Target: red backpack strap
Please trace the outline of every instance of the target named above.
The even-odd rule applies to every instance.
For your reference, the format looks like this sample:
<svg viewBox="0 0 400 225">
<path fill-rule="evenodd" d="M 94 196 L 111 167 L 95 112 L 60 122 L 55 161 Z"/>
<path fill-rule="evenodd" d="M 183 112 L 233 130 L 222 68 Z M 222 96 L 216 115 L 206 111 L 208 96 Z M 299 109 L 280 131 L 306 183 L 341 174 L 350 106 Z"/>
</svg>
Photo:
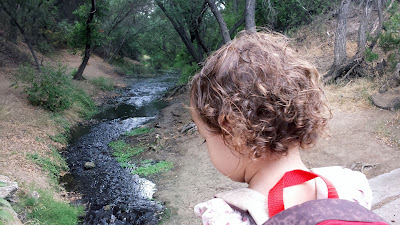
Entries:
<svg viewBox="0 0 400 225">
<path fill-rule="evenodd" d="M 268 198 L 268 209 L 270 218 L 276 214 L 284 210 L 285 209 L 283 199 L 283 189 L 287 187 L 298 185 L 313 179 L 319 177 L 324 181 L 327 186 L 328 190 L 328 198 L 339 198 L 336 190 L 332 183 L 327 179 L 315 173 L 302 170 L 295 170 L 284 173 L 284 175 L 273 188 L 269 191 Z"/>
</svg>

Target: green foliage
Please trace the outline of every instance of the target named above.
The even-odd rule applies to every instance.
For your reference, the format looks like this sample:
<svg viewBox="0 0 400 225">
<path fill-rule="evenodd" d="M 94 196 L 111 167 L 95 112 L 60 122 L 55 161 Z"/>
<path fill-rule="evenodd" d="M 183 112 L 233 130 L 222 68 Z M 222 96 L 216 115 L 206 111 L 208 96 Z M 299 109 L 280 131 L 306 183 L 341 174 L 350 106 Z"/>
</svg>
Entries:
<svg viewBox="0 0 400 225">
<path fill-rule="evenodd" d="M 33 198 L 30 194 L 27 194 L 20 196 L 20 208 L 28 212 L 27 218 L 30 223 L 37 224 L 46 224 L 69 225 L 75 225 L 79 223 L 79 217 L 83 215 L 84 209 L 82 206 L 78 207 L 69 205 L 69 204 L 61 201 L 55 200 L 52 195 L 48 190 L 37 189 L 40 196 L 38 199 Z"/>
<path fill-rule="evenodd" d="M 316 15 L 320 15 L 325 13 L 335 7 L 339 1 L 336 0 L 332 1 L 327 1 L 319 0 L 315 1 L 309 0 L 274 0 L 268 1 L 258 0 L 258 5 L 262 6 L 256 10 L 256 22 L 258 26 L 267 26 L 279 31 L 286 31 L 298 27 L 299 25 L 308 24 Z"/>
<path fill-rule="evenodd" d="M 190 58 L 186 52 L 185 51 L 181 51 L 180 53 L 175 60 L 176 60 L 176 62 L 173 67 L 180 70 L 180 74 L 181 74 L 178 80 L 178 84 L 185 84 L 189 82 L 191 78 L 192 77 L 193 77 L 200 68 L 195 62 L 191 62 L 190 59 Z"/>
<path fill-rule="evenodd" d="M 6 185 L 6 183 L 0 181 L 0 187 L 5 187 Z"/>
<path fill-rule="evenodd" d="M 142 161 L 142 166 L 139 167 L 132 172 L 134 174 L 136 174 L 140 176 L 148 176 L 150 175 L 168 171 L 173 168 L 173 163 L 171 162 L 165 161 L 161 161 L 154 164 L 150 164 L 149 161 Z"/>
<path fill-rule="evenodd" d="M 383 50 L 387 52 L 391 52 L 389 55 L 388 60 L 391 67 L 393 69 L 400 60 L 400 32 L 399 34 L 400 26 L 400 17 L 399 4 L 395 1 L 392 6 L 388 11 L 391 17 L 383 24 L 384 32 L 380 35 L 380 39 L 379 44 L 383 49 Z"/>
<path fill-rule="evenodd" d="M 18 83 L 20 82 L 24 84 L 24 90 L 28 95 L 28 99 L 31 104 L 42 107 L 50 111 L 56 112 L 60 112 L 70 108 L 72 106 L 76 106 L 79 113 L 86 118 L 92 116 L 96 111 L 95 103 L 92 99 L 84 90 L 77 87 L 72 83 L 72 77 L 66 74 L 66 67 L 60 65 L 56 68 L 48 66 L 43 66 L 40 74 L 31 66 L 26 65 L 20 67 L 17 73 L 17 79 L 14 85 L 18 87 Z"/>
<path fill-rule="evenodd" d="M 112 65 L 113 65 L 118 68 L 117 69 L 118 73 L 129 76 L 133 76 L 150 74 L 154 74 L 155 72 L 154 68 L 150 67 L 149 65 L 135 64 L 127 61 L 122 58 L 118 59 L 116 59 L 112 61 Z"/>
<path fill-rule="evenodd" d="M 35 0 L 2 0 L 0 6 L 7 14 L 11 14 L 11 18 L 13 18 L 17 23 L 23 31 L 24 38 L 33 44 L 37 46 L 38 50 L 44 53 L 49 53 L 53 48 L 53 42 L 54 40 L 50 34 L 56 32 L 57 28 L 57 21 L 56 20 L 58 11 L 56 7 L 56 0 L 39 1 Z"/>
<path fill-rule="evenodd" d="M 63 132 L 64 133 L 59 133 L 55 135 L 49 135 L 49 137 L 52 141 L 57 142 L 61 144 L 67 144 L 68 142 L 68 134 Z"/>
<path fill-rule="evenodd" d="M 0 225 L 5 224 L 4 222 L 8 222 L 6 223 L 8 224 L 14 220 L 14 218 L 11 212 L 6 209 L 11 207 L 10 203 L 6 200 L 2 198 L 0 198 Z"/>
<path fill-rule="evenodd" d="M 92 47 L 100 46 L 103 41 L 108 39 L 103 34 L 100 28 L 101 19 L 104 15 L 107 10 L 108 1 L 97 1 L 95 14 L 92 23 L 89 25 L 91 29 L 90 40 L 88 40 L 86 25 L 87 19 L 89 15 L 91 8 L 91 2 L 86 0 L 86 3 L 81 5 L 74 13 L 78 18 L 75 23 L 69 31 L 67 35 L 67 42 L 68 46 L 72 48 L 75 52 L 78 50 L 83 50 L 87 42 L 91 43 Z"/>
<path fill-rule="evenodd" d="M 26 65 L 19 68 L 17 78 L 18 80 L 27 84 L 24 90 L 28 95 L 28 99 L 31 104 L 35 105 L 40 106 L 51 111 L 62 111 L 69 108 L 73 104 L 71 97 L 72 87 L 72 83 L 71 78 L 65 75 L 66 68 L 60 65 L 55 69 L 49 66 L 44 66 L 41 73 L 36 72 L 31 66 Z"/>
<path fill-rule="evenodd" d="M 29 153 L 26 155 L 27 159 L 31 160 L 36 164 L 43 170 L 48 173 L 49 178 L 50 177 L 54 184 L 57 184 L 60 173 L 64 171 L 68 171 L 69 169 L 67 164 L 60 154 L 57 149 L 53 148 L 51 148 L 51 153 L 50 153 L 45 156 L 40 155 L 37 153 Z"/>
<path fill-rule="evenodd" d="M 89 81 L 100 89 L 100 90 L 105 91 L 112 91 L 114 89 L 114 85 L 113 81 L 107 78 L 103 77 L 100 77 L 92 79 Z"/>
<path fill-rule="evenodd" d="M 117 140 L 119 141 L 114 141 L 109 143 L 109 145 L 113 150 L 113 156 L 115 156 L 117 161 L 121 163 L 127 163 L 131 161 L 131 158 L 135 156 L 140 154 L 145 151 L 145 148 L 140 146 L 138 146 L 132 147 L 122 140 Z"/>
<path fill-rule="evenodd" d="M 368 48 L 365 51 L 365 59 L 369 62 L 371 62 L 378 59 L 379 55 L 376 53 L 372 52 L 372 50 Z"/>
<path fill-rule="evenodd" d="M 139 127 L 125 133 L 125 135 L 129 136 L 133 136 L 142 134 L 149 133 L 154 131 L 155 130 L 147 127 L 142 126 L 144 127 Z"/>
</svg>

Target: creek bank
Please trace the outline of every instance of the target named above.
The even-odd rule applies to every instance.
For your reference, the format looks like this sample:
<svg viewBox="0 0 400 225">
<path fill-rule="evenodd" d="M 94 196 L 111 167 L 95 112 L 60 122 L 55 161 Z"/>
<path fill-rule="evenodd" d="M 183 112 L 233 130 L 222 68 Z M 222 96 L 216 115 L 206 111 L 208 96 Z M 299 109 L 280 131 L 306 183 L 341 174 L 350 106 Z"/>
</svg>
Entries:
<svg viewBox="0 0 400 225">
<path fill-rule="evenodd" d="M 154 184 L 148 180 L 131 173 L 130 168 L 122 168 L 118 161 L 113 157 L 108 144 L 127 132 L 151 120 L 155 119 L 160 109 L 166 106 L 165 102 L 160 99 L 161 95 L 175 85 L 176 77 L 168 74 L 163 74 L 156 78 L 136 79 L 128 80 L 127 87 L 120 91 L 118 96 L 108 101 L 103 108 L 88 125 L 74 129 L 71 135 L 71 141 L 66 151 L 65 156 L 70 168 L 70 173 L 73 177 L 74 187 L 70 192 L 80 192 L 87 207 L 84 223 L 91 224 L 157 224 L 162 210 L 162 205 L 151 199 L 155 190 Z M 89 162 L 93 163 L 86 168 L 85 164 Z"/>
</svg>

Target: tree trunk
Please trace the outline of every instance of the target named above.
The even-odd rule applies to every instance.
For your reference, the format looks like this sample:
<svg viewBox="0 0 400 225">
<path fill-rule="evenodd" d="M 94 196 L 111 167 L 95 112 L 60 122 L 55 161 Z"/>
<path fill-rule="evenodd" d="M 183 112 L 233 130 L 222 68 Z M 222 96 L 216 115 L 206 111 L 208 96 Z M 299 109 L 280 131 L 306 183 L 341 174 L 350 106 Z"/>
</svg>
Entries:
<svg viewBox="0 0 400 225">
<path fill-rule="evenodd" d="M 233 0 L 233 9 L 236 14 L 238 11 L 238 2 L 237 1 L 239 0 Z"/>
<path fill-rule="evenodd" d="M 381 28 L 382 30 L 383 20 L 383 11 L 382 0 L 377 0 L 378 14 L 379 21 L 378 26 L 378 32 L 380 32 Z"/>
<path fill-rule="evenodd" d="M 256 0 L 246 0 L 245 13 L 245 19 L 246 31 L 250 32 L 251 33 L 256 32 L 255 15 L 255 10 Z"/>
<path fill-rule="evenodd" d="M 368 26 L 369 14 L 369 10 L 370 0 L 364 0 L 364 5 L 361 19 L 360 20 L 359 30 L 358 33 L 357 52 L 357 53 L 359 56 L 363 56 L 365 51 L 367 38 L 366 31 Z"/>
<path fill-rule="evenodd" d="M 197 54 L 194 47 L 191 42 L 184 29 L 183 26 L 176 21 L 174 19 L 167 11 L 164 6 L 160 1 L 161 0 L 155 0 L 156 3 L 164 13 L 170 21 L 180 37 L 184 43 L 187 49 L 193 58 L 198 64 L 202 63 L 203 60 L 202 57 Z"/>
<path fill-rule="evenodd" d="M 224 42 L 224 43 L 228 43 L 231 40 L 227 26 L 220 12 L 216 6 L 214 0 L 206 0 L 219 25 Z"/>
<path fill-rule="evenodd" d="M 234 24 L 234 25 L 230 30 L 229 28 L 229 33 L 231 37 L 233 34 L 239 27 L 240 26 L 245 22 L 245 18 L 244 17 L 242 18 Z"/>
<path fill-rule="evenodd" d="M 340 7 L 340 11 L 339 13 L 337 26 L 335 39 L 334 54 L 334 66 L 336 66 L 340 65 L 344 63 L 346 59 L 346 47 L 347 15 L 349 7 L 351 1 L 349 0 L 343 0 Z"/>
<path fill-rule="evenodd" d="M 96 2 L 95 0 L 91 0 L 91 7 L 88 18 L 86 24 L 86 44 L 84 53 L 84 57 L 82 62 L 78 69 L 78 70 L 73 78 L 73 79 L 78 80 L 84 80 L 83 73 L 84 70 L 89 60 L 91 54 L 91 50 L 92 46 L 91 47 L 92 42 L 91 37 L 92 39 L 91 31 L 91 24 L 94 17 L 94 15 L 96 11 Z"/>
</svg>

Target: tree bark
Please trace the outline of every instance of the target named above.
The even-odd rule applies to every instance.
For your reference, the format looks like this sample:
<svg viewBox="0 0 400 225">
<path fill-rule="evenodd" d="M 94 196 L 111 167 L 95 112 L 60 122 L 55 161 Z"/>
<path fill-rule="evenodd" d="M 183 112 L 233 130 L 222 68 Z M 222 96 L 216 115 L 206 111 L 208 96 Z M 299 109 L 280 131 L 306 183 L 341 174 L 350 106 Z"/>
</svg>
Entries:
<svg viewBox="0 0 400 225">
<path fill-rule="evenodd" d="M 255 15 L 255 10 L 256 0 L 246 0 L 245 13 L 245 17 L 246 31 L 250 32 L 251 33 L 256 32 Z"/>
<path fill-rule="evenodd" d="M 73 78 L 73 79 L 78 80 L 84 80 L 83 73 L 84 70 L 89 60 L 91 54 L 92 44 L 91 24 L 93 20 L 96 10 L 96 2 L 95 0 L 91 0 L 91 7 L 88 18 L 86 24 L 86 44 L 84 53 L 84 57 L 82 62 Z"/>
<path fill-rule="evenodd" d="M 198 64 L 202 63 L 203 60 L 202 57 L 197 54 L 194 47 L 191 42 L 185 31 L 183 26 L 176 21 L 174 19 L 167 11 L 166 9 L 160 0 L 155 0 L 156 3 L 164 13 L 170 21 L 177 32 L 178 34 L 181 38 L 190 54 L 193 58 Z"/>
<path fill-rule="evenodd" d="M 206 0 L 219 25 L 224 42 L 224 43 L 228 43 L 231 40 L 227 26 L 220 12 L 216 6 L 214 0 Z"/>
<path fill-rule="evenodd" d="M 368 26 L 369 14 L 369 12 L 370 0 L 364 0 L 363 3 L 364 5 L 361 19 L 360 20 L 359 30 L 358 33 L 357 52 L 357 53 L 359 56 L 363 56 L 365 51 L 367 39 L 366 31 Z"/>
<path fill-rule="evenodd" d="M 238 12 L 238 2 L 237 1 L 239 0 L 233 0 L 233 10 L 235 13 Z"/>
<path fill-rule="evenodd" d="M 340 7 L 340 11 L 339 13 L 337 26 L 335 39 L 334 54 L 334 66 L 336 66 L 340 65 L 344 63 L 346 59 L 346 42 L 347 20 L 347 15 L 350 3 L 350 0 L 343 0 Z"/>
</svg>

